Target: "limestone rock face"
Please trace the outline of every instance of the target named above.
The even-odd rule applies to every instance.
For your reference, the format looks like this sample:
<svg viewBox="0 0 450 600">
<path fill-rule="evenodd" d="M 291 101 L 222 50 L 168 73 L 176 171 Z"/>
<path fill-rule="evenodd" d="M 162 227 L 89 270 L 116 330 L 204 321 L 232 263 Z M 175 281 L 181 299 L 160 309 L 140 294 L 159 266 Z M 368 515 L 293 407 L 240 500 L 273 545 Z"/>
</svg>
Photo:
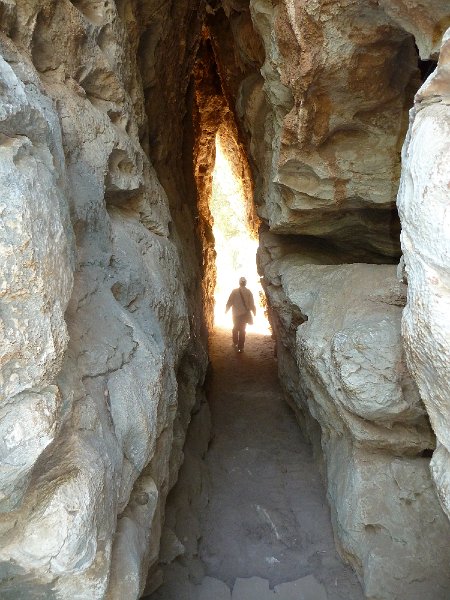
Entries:
<svg viewBox="0 0 450 600">
<path fill-rule="evenodd" d="M 166 495 L 176 479 L 185 433 L 206 367 L 200 300 L 201 258 L 192 235 L 180 241 L 180 219 L 187 230 L 194 231 L 195 199 L 187 190 L 183 216 L 172 221 L 171 202 L 140 142 L 148 131 L 144 91 L 138 67 L 138 49 L 154 8 L 136 3 L 35 0 L 28 2 L 0 2 L 0 214 L 1 294 L 0 441 L 0 597 L 5 598 L 74 598 L 82 600 L 138 598 L 144 586 L 148 568 L 157 558 Z M 179 26 L 185 28 L 189 5 Z"/>
<path fill-rule="evenodd" d="M 272 318 L 277 334 L 281 378 L 288 398 L 316 449 L 318 455 L 323 453 L 325 474 L 335 533 L 341 552 L 360 575 L 367 597 L 387 600 L 421 598 L 428 593 L 443 600 L 447 597 L 450 583 L 446 566 L 450 557 L 447 542 L 450 526 L 438 502 L 429 472 L 429 459 L 422 457 L 423 451 L 434 447 L 434 436 L 416 387 L 407 370 L 402 347 L 400 326 L 406 286 L 397 282 L 395 267 L 357 264 L 334 266 L 305 264 L 305 256 L 291 254 L 270 263 L 265 270 L 266 289 L 270 302 Z"/>
<path fill-rule="evenodd" d="M 346 246 L 362 245 L 374 256 L 395 257 L 399 252 L 399 229 L 394 207 L 400 169 L 399 150 L 405 133 L 408 107 L 419 84 L 416 53 L 413 39 L 376 5 L 351 1 L 302 3 L 288 1 L 275 4 L 265 0 L 251 0 L 249 9 L 254 28 L 261 39 L 264 51 L 260 74 L 255 74 L 255 63 L 259 57 L 245 48 L 242 37 L 249 35 L 242 25 L 243 17 L 230 9 L 231 29 L 235 36 L 237 48 L 242 49 L 236 62 L 240 70 L 240 61 L 246 61 L 248 75 L 239 82 L 236 113 L 243 119 L 257 171 L 257 198 L 261 216 L 275 233 L 302 234 L 330 239 Z M 219 30 L 215 34 L 220 46 L 223 33 Z M 223 75 L 227 79 L 230 68 Z"/>
<path fill-rule="evenodd" d="M 210 28 L 223 79 L 232 98 L 253 160 L 259 214 L 276 234 L 300 234 L 324 238 L 356 253 L 365 247 L 368 263 L 383 255 L 385 263 L 399 255 L 399 224 L 395 206 L 400 170 L 400 151 L 407 128 L 408 112 L 420 83 L 416 43 L 423 59 L 437 56 L 441 37 L 450 19 L 450 8 L 445 0 L 422 3 L 388 0 L 376 3 L 345 1 L 336 3 L 254 0 L 238 2 L 223 0 L 223 12 L 210 19 Z"/>
<path fill-rule="evenodd" d="M 68 340 L 64 313 L 72 290 L 74 259 L 73 235 L 68 216 L 68 192 L 65 180 L 65 163 L 58 117 L 50 99 L 42 92 L 38 77 L 28 65 L 20 64 L 18 75 L 4 59 L 0 57 L 0 78 L 2 93 L 0 112 L 0 186 L 2 190 L 0 205 L 1 221 L 0 260 L 2 265 L 1 294 L 2 319 L 0 325 L 2 342 L 0 353 L 0 412 L 2 480 L 0 484 L 0 506 L 2 511 L 13 509 L 21 499 L 32 467 L 43 451 L 54 439 L 57 432 L 61 405 L 61 395 L 53 380 L 61 367 Z M 6 58 L 14 58 L 6 47 Z"/>
<path fill-rule="evenodd" d="M 438 440 L 438 448 L 432 459 L 432 472 L 442 504 L 450 518 L 450 363 L 450 281 L 449 277 L 450 241 L 448 214 L 448 202 L 450 186 L 450 29 L 444 39 L 437 69 L 418 92 L 414 108 L 411 113 L 411 124 L 403 151 L 404 166 L 398 200 L 400 214 L 402 222 L 402 242 L 408 282 L 408 300 L 403 316 L 403 334 L 409 367 L 417 383 Z"/>
</svg>

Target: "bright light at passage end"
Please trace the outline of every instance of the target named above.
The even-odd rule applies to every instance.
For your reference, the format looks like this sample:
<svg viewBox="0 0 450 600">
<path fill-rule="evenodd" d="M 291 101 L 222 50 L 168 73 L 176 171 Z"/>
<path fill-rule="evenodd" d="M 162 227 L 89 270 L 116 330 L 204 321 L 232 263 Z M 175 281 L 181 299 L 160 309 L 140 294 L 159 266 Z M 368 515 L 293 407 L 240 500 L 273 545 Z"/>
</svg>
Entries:
<svg viewBox="0 0 450 600">
<path fill-rule="evenodd" d="M 258 241 L 252 235 L 247 225 L 247 220 L 244 191 L 242 181 L 235 176 L 230 165 L 223 152 L 218 134 L 216 140 L 216 154 L 215 167 L 213 173 L 213 185 L 211 207 L 211 211 L 214 221 L 213 232 L 215 239 L 217 282 L 214 295 L 215 301 L 215 309 L 214 314 L 215 326 L 221 328 L 232 328 L 232 322 L 231 309 L 225 316 L 225 306 L 232 289 L 237 288 L 239 279 L 243 275 L 247 280 L 247 286 L 253 294 L 257 312 L 253 325 L 247 325 L 248 332 L 270 334 L 269 324 L 264 314 L 264 308 L 261 301 L 264 296 L 257 272 L 256 263 L 256 253 L 258 246 Z"/>
</svg>

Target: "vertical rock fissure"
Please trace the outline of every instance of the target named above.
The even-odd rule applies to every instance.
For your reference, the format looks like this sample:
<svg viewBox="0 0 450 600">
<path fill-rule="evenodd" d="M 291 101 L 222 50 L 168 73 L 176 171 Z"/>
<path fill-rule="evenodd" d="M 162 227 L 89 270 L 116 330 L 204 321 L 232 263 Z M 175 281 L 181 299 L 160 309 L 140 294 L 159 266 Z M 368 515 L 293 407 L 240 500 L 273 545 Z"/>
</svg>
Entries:
<svg viewBox="0 0 450 600">
<path fill-rule="evenodd" d="M 210 95 L 223 106 L 223 92 L 236 117 L 255 181 L 255 206 L 262 221 L 259 262 L 277 343 L 279 377 L 287 399 L 312 445 L 326 482 L 336 542 L 341 556 L 356 569 L 368 597 L 402 598 L 407 588 L 408 597 L 420 598 L 425 588 L 441 599 L 447 595 L 445 534 L 449 526 L 438 502 L 429 473 L 429 455 L 435 441 L 424 406 L 405 363 L 400 324 L 407 291 L 394 266 L 400 255 L 400 228 L 395 203 L 400 171 L 400 150 L 407 130 L 408 112 L 420 82 L 413 36 L 380 7 L 341 6 L 330 16 L 326 4 L 311 8 L 251 0 L 249 4 L 210 3 L 207 17 L 210 60 L 217 60 L 214 73 L 222 93 Z M 202 164 L 202 185 L 210 186 L 210 171 Z M 425 561 L 417 540 L 429 547 L 432 557 Z M 419 62 L 422 77 L 433 66 Z M 423 573 L 424 587 L 416 581 L 418 569 Z M 207 153 L 211 156 L 213 125 Z M 397 578 L 399 568 L 404 573 L 400 584 Z M 337 47 L 321 43 L 330 38 Z M 213 260 L 212 244 L 206 258 Z M 327 17 L 336 23 L 328 28 Z"/>
<path fill-rule="evenodd" d="M 308 596 L 315 600 L 362 600 L 362 592 L 355 575 L 339 558 L 335 549 L 325 491 L 310 446 L 300 432 L 294 416 L 285 402 L 273 356 L 273 343 L 269 336 L 249 332 L 244 353 L 239 355 L 231 348 L 229 331 L 215 330 L 210 343 L 211 374 L 207 388 L 208 403 L 211 411 L 212 439 L 205 436 L 207 416 L 201 412 L 194 415 L 185 448 L 185 462 L 180 471 L 180 479 L 168 498 L 166 523 L 162 535 L 161 567 L 164 574 L 164 584 L 151 596 L 151 600 L 251 600 L 267 600 L 274 596 L 280 600 Z"/>
<path fill-rule="evenodd" d="M 195 151 L 204 265 L 213 265 L 214 251 L 208 202 L 214 158 L 214 137 L 220 122 L 220 111 L 235 116 L 255 181 L 255 205 L 262 222 L 258 263 L 269 304 L 269 313 L 277 341 L 278 371 L 284 394 L 311 445 L 326 483 L 337 547 L 342 557 L 355 568 L 367 597 L 394 598 L 420 598 L 425 588 L 443 600 L 447 593 L 445 534 L 449 525 L 438 503 L 429 472 L 429 457 L 435 441 L 424 406 L 405 363 L 400 324 L 406 297 L 405 283 L 398 280 L 395 265 L 400 255 L 400 227 L 395 202 L 400 170 L 399 157 L 407 126 L 408 111 L 420 82 L 413 37 L 379 9 L 342 6 L 335 31 L 325 31 L 324 6 L 315 12 L 261 1 L 230 6 L 226 3 L 210 5 L 196 72 L 197 129 L 206 133 Z M 181 565 L 186 557 L 190 581 L 174 567 L 172 586 L 161 591 L 162 596 L 203 584 L 204 566 L 198 559 L 196 542 L 183 549 L 183 543 L 172 530 L 166 542 L 167 557 L 179 552 Z M 215 272 L 209 267 L 202 291 L 210 315 Z M 343 57 L 318 43 L 320 36 L 332 36 L 345 48 Z M 229 594 L 218 582 L 208 582 L 217 593 Z M 204 495 L 197 502 L 198 511 L 207 512 Z M 195 524 L 192 540 L 199 534 L 198 516 L 191 515 Z M 422 78 L 433 65 L 419 63 Z M 420 544 L 425 544 L 431 554 L 425 562 Z M 354 35 L 353 22 L 358 22 L 364 35 Z M 416 583 L 419 569 L 426 584 Z M 309 35 L 316 45 L 302 45 Z M 399 568 L 403 574 L 400 584 L 397 578 Z M 184 588 L 178 587 L 180 575 Z"/>
<path fill-rule="evenodd" d="M 324 478 L 338 552 L 356 570 L 367 597 L 382 600 L 449 600 L 450 475 L 448 231 L 450 6 L 448 0 L 315 0 L 0 0 L 0 333 L 0 596 L 6 599 L 136 600 L 143 591 L 147 570 L 157 585 L 159 544 L 166 497 L 176 480 L 190 417 L 201 455 L 208 442 L 209 423 L 203 388 L 207 364 L 207 336 L 213 325 L 214 248 L 208 204 L 214 155 L 214 133 L 225 117 L 248 174 L 248 222 L 261 225 L 258 260 L 276 340 L 280 385 L 314 451 Z M 263 528 L 280 533 L 282 524 L 260 509 Z M 232 373 L 224 364 L 223 376 L 246 378 L 238 364 Z M 226 406 L 223 383 L 215 379 L 221 405 Z M 264 479 L 264 451 L 254 460 Z M 394 268 L 402 250 L 401 269 Z"/>
<path fill-rule="evenodd" d="M 210 332 L 213 328 L 214 310 L 214 293 L 216 286 L 216 251 L 214 246 L 213 219 L 210 208 L 212 197 L 213 175 L 216 152 L 216 138 L 219 133 L 224 153 L 235 175 L 241 179 L 243 193 L 242 200 L 245 206 L 246 226 L 253 235 L 257 235 L 259 224 L 254 205 L 252 176 L 236 122 L 234 111 L 224 91 L 219 69 L 208 29 L 204 27 L 203 33 L 193 72 L 194 88 L 194 98 L 193 115 L 195 136 L 194 149 L 194 176 L 196 181 L 198 214 L 198 222 L 197 233 L 202 244 L 203 264 L 203 306 Z"/>
</svg>

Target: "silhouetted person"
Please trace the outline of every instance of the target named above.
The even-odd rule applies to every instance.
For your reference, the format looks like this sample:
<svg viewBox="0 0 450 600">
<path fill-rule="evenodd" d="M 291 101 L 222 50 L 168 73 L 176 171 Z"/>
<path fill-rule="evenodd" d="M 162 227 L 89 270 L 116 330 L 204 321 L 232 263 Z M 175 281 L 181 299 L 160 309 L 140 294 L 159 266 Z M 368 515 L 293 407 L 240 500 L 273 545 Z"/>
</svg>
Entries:
<svg viewBox="0 0 450 600">
<path fill-rule="evenodd" d="M 243 350 L 245 341 L 246 327 L 247 323 L 253 323 L 252 312 L 256 316 L 256 309 L 252 293 L 246 287 L 246 280 L 244 276 L 239 279 L 239 288 L 234 289 L 231 293 L 226 306 L 226 313 L 232 306 L 232 313 L 234 326 L 232 331 L 233 345 L 240 353 Z"/>
</svg>

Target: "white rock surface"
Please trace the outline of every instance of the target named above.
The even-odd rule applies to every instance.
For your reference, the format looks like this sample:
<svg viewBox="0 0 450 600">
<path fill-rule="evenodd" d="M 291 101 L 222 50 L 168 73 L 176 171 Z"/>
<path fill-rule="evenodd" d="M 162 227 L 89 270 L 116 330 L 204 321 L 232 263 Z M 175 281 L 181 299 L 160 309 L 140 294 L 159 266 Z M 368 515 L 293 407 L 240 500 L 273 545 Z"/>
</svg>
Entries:
<svg viewBox="0 0 450 600">
<path fill-rule="evenodd" d="M 421 456 L 422 451 L 435 447 L 426 412 L 406 367 L 400 333 L 402 306 L 405 300 L 405 286 L 396 281 L 396 267 L 358 264 L 334 266 L 303 264 L 304 258 L 299 255 L 289 255 L 268 264 L 265 271 L 266 288 L 273 312 L 278 339 L 278 355 L 282 382 L 301 423 L 315 445 L 318 456 L 323 453 L 325 474 L 335 533 L 340 551 L 360 575 L 367 597 L 388 600 L 419 599 L 427 596 L 446 600 L 450 586 L 447 565 L 450 558 L 447 544 L 450 526 L 438 502 L 429 473 L 429 460 Z M 316 432 L 315 420 L 320 424 L 320 436 Z"/>
<path fill-rule="evenodd" d="M 143 27 L 133 9 L 125 12 L 114 2 L 53 2 L 38 0 L 24 3 L 0 3 L 0 215 L 0 259 L 3 267 L 0 288 L 2 346 L 0 350 L 0 511 L 0 596 L 8 600 L 31 598 L 87 600 L 137 598 L 144 588 L 148 566 L 157 560 L 166 495 L 176 479 L 185 433 L 207 365 L 201 334 L 201 309 L 198 299 L 200 268 L 194 238 L 181 241 L 176 222 L 170 225 L 169 201 L 140 142 L 147 130 L 142 82 L 138 73 L 136 53 Z M 185 207 L 182 226 L 195 229 L 190 206 Z"/>
<path fill-rule="evenodd" d="M 370 263 L 383 255 L 386 262 L 399 254 L 399 223 L 394 209 L 400 169 L 398 146 L 406 131 L 407 110 L 420 83 L 413 38 L 376 3 L 345 1 L 332 3 L 322 0 L 308 2 L 257 0 L 237 3 L 224 1 L 230 25 L 225 34 L 234 38 L 235 53 L 230 52 L 223 29 L 214 30 L 215 46 L 222 63 L 221 76 L 227 78 L 227 87 L 236 87 L 236 109 L 248 137 L 248 147 L 256 166 L 255 197 L 260 215 L 274 233 L 326 238 L 343 249 L 360 253 L 363 249 Z M 252 40 L 249 34 L 250 23 L 260 40 Z"/>
<path fill-rule="evenodd" d="M 25 76 L 22 82 L 7 62 L 0 57 L 0 187 L 2 191 L 0 199 L 0 260 L 2 267 L 0 286 L 1 319 L 0 330 L 2 341 L 0 352 L 0 428 L 3 434 L 0 449 L 0 506 L 2 511 L 13 509 L 21 499 L 29 479 L 30 470 L 42 452 L 53 440 L 57 432 L 61 399 L 58 388 L 52 384 L 61 365 L 68 340 L 64 314 L 71 292 L 74 248 L 71 228 L 68 222 L 67 192 L 65 184 L 65 164 L 58 118 L 50 99 L 43 93 L 36 74 L 24 65 L 20 65 Z"/>
<path fill-rule="evenodd" d="M 432 459 L 432 471 L 442 505 L 450 517 L 450 321 L 450 231 L 449 210 L 450 170 L 450 29 L 444 39 L 438 67 L 417 94 L 414 108 L 411 113 L 410 129 L 403 150 L 403 170 L 398 199 L 399 210 L 402 223 L 402 243 L 408 283 L 408 300 L 403 316 L 402 330 L 410 370 L 416 381 L 438 440 L 438 449 Z"/>
</svg>

